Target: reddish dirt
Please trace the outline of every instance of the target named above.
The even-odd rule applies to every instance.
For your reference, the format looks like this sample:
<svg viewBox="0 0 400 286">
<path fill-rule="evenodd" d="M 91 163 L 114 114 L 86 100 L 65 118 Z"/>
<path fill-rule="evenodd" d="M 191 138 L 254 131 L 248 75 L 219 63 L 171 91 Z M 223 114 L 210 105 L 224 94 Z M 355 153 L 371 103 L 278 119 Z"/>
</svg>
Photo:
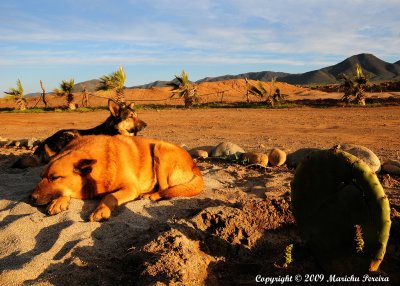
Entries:
<svg viewBox="0 0 400 286">
<path fill-rule="evenodd" d="M 400 156 L 400 107 L 353 108 L 307 108 L 273 109 L 205 109 L 183 110 L 179 109 L 159 110 L 145 110 L 139 111 L 139 117 L 148 123 L 147 129 L 142 132 L 142 136 L 158 138 L 180 144 L 185 144 L 190 148 L 209 145 L 215 145 L 223 141 L 230 141 L 241 146 L 246 150 L 268 150 L 275 147 L 281 148 L 288 152 L 307 147 L 329 148 L 336 144 L 347 143 L 363 145 L 371 149 L 383 160 L 389 159 L 398 160 Z M 22 113 L 16 114 L 0 113 L 0 136 L 13 139 L 28 138 L 32 137 L 45 138 L 63 128 L 90 128 L 102 122 L 108 115 L 108 111 L 98 111 L 81 113 L 74 112 L 26 114 Z"/>
</svg>

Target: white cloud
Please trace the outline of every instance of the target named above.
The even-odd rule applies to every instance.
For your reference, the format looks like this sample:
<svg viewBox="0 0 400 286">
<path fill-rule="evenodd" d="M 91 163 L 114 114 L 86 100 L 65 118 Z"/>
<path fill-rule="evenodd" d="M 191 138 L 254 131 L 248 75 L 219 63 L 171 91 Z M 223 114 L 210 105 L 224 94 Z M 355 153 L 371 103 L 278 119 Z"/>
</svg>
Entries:
<svg viewBox="0 0 400 286">
<path fill-rule="evenodd" d="M 367 50 L 390 54 L 395 54 L 398 46 L 399 37 L 397 36 L 400 23 L 396 14 L 400 6 L 397 1 L 386 1 L 386 5 L 369 1 L 356 2 L 342 1 L 265 1 L 261 0 L 231 1 L 201 1 L 191 2 L 176 0 L 172 1 L 150 1 L 149 17 L 133 14 L 131 18 L 123 21 L 113 18 L 101 20 L 66 14 L 61 17 L 52 16 L 47 21 L 41 17 L 22 12 L 19 21 L 13 20 L 11 24 L 0 27 L 0 40 L 3 42 L 40 44 L 44 42 L 52 45 L 56 43 L 80 52 L 82 43 L 94 42 L 101 46 L 105 43 L 119 45 L 125 43 L 137 44 L 149 49 L 156 49 L 161 53 L 167 53 L 172 50 L 187 49 L 209 52 L 210 56 L 223 52 L 231 54 L 249 52 L 259 53 L 298 54 L 311 53 L 350 56 L 349 51 L 360 52 Z M 133 6 L 146 2 L 130 1 Z"/>
<path fill-rule="evenodd" d="M 82 65 L 90 66 L 128 64 L 134 64 L 169 67 L 177 65 L 220 66 L 228 68 L 234 65 L 242 65 L 248 67 L 265 65 L 267 70 L 271 66 L 285 72 L 287 67 L 308 72 L 310 67 L 319 68 L 336 63 L 351 55 L 366 52 L 372 53 L 381 58 L 391 61 L 399 60 L 400 35 L 399 1 L 362 1 L 288 0 L 276 1 L 254 0 L 206 0 L 202 1 L 164 0 L 132 0 L 118 1 L 118 5 L 109 1 L 81 1 L 67 0 L 40 2 L 43 7 L 36 7 L 37 3 L 23 5 L 18 1 L 5 0 L 0 2 L 0 16 L 2 20 L 0 27 L 0 64 L 9 68 L 15 66 L 22 70 L 26 67 L 67 65 L 71 66 Z M 2 78 L 20 76 L 3 72 Z"/>
</svg>

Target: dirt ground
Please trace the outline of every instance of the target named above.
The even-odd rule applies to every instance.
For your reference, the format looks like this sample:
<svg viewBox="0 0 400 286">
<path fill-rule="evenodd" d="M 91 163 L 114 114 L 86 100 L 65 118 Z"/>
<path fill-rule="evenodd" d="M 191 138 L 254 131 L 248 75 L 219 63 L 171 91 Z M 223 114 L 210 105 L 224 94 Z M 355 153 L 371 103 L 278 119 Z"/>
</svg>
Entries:
<svg viewBox="0 0 400 286">
<path fill-rule="evenodd" d="M 305 147 L 329 148 L 336 144 L 347 143 L 363 145 L 374 151 L 382 160 L 391 159 L 396 160 L 400 159 L 400 107 L 352 108 L 305 108 L 275 109 L 202 109 L 185 110 L 179 109 L 157 110 L 142 110 L 138 112 L 140 118 L 148 123 L 148 127 L 140 134 L 146 137 L 152 137 L 173 142 L 180 145 L 184 144 L 191 148 L 200 146 L 215 145 L 223 141 L 230 141 L 241 146 L 247 151 L 258 151 L 267 150 L 277 147 L 289 152 Z M 0 136 L 8 139 L 32 138 L 46 138 L 62 128 L 77 128 L 81 129 L 94 127 L 106 119 L 109 111 L 81 112 L 62 113 L 54 112 L 50 113 L 22 114 L 0 113 Z"/>
<path fill-rule="evenodd" d="M 96 206 L 98 200 L 72 200 L 70 210 L 48 218 L 43 209 L 29 204 L 28 196 L 39 180 L 41 167 L 19 170 L 8 167 L 21 154 L 32 151 L 0 147 L 0 285 L 253 285 L 257 276 L 274 277 L 299 274 L 324 273 L 309 254 L 303 254 L 287 268 L 283 268 L 285 248 L 290 244 L 302 245 L 290 208 L 290 183 L 295 172 L 285 166 L 265 169 L 254 168 L 207 159 L 197 161 L 205 179 L 205 190 L 200 196 L 188 199 L 180 198 L 154 203 L 144 200 L 131 202 L 116 210 L 109 221 L 100 223 L 86 222 L 90 213 Z M 142 136 L 159 138 L 192 148 L 202 146 L 214 146 L 223 141 L 236 143 L 247 151 L 267 152 L 275 146 L 289 153 L 304 147 L 328 148 L 341 143 L 359 144 L 369 148 L 377 154 L 381 161 L 400 159 L 400 107 L 359 108 L 355 107 L 331 108 L 304 108 L 283 109 L 193 109 L 141 110 L 138 116 L 149 124 Z M 101 123 L 108 115 L 107 110 L 83 113 L 60 113 L 18 114 L 0 113 L 0 136 L 8 139 L 33 138 L 45 138 L 61 128 L 89 128 Z M 391 204 L 392 229 L 385 259 L 381 266 L 380 275 L 390 278 L 390 282 L 378 285 L 400 285 L 400 177 L 380 175 Z"/>
</svg>

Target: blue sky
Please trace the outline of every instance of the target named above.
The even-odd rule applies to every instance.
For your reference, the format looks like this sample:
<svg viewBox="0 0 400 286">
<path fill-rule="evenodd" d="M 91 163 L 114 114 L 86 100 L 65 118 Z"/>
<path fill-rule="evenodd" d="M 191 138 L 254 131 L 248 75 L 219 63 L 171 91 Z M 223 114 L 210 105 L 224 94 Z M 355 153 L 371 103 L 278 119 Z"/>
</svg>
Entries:
<svg viewBox="0 0 400 286">
<path fill-rule="evenodd" d="M 114 71 L 120 64 L 124 66 L 127 76 L 126 86 L 132 86 L 158 80 L 170 80 L 184 68 L 192 81 L 205 77 L 265 70 L 299 73 L 335 64 L 352 55 L 365 52 L 371 53 L 388 62 L 400 61 L 400 0 L 368 1 L 356 0 L 352 1 L 284 0 L 277 1 L 257 0 L 201 0 L 197 1 L 161 0 L 2 0 L 0 4 L 0 93 L 14 87 L 16 80 L 20 79 L 27 93 L 40 91 L 39 80 L 43 80 L 47 90 L 56 88 L 61 80 L 72 78 L 77 82 L 96 78 Z"/>
</svg>

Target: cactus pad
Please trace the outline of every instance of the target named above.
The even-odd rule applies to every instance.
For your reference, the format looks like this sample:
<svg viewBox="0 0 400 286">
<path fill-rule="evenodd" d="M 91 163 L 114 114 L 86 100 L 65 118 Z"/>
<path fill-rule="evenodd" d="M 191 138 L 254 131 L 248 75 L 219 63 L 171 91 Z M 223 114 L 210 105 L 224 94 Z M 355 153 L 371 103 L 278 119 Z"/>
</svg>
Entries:
<svg viewBox="0 0 400 286">
<path fill-rule="evenodd" d="M 315 151 L 298 166 L 292 185 L 292 206 L 294 215 L 302 237 L 308 244 L 315 257 L 323 267 L 334 261 L 343 265 L 345 260 L 353 260 L 350 264 L 365 267 L 371 271 L 376 271 L 384 257 L 391 224 L 389 202 L 377 177 L 366 164 L 356 157 L 348 153 L 336 149 Z M 362 237 L 364 246 L 361 254 L 357 245 Z M 356 240 L 355 225 L 359 227 L 359 236 Z"/>
</svg>

